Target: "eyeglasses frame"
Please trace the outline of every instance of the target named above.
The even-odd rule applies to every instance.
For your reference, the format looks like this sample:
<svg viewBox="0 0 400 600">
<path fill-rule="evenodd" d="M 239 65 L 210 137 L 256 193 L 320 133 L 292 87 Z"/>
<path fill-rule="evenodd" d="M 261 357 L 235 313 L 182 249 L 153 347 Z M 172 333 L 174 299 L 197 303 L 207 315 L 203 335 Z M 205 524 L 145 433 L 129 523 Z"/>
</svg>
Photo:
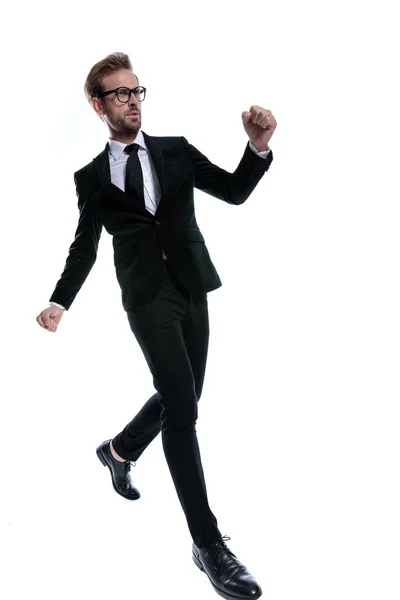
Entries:
<svg viewBox="0 0 400 600">
<path fill-rule="evenodd" d="M 144 96 L 143 100 L 139 100 L 139 102 L 141 102 L 145 99 L 146 95 L 147 88 L 143 86 L 138 86 L 134 88 L 130 89 L 125 86 L 120 86 L 118 88 L 97 94 L 96 94 L 95 98 L 102 98 L 110 94 L 115 93 L 116 93 L 116 97 L 118 101 L 122 104 L 125 104 L 129 102 L 131 98 L 132 93 L 135 93 L 135 90 L 142 89 L 144 92 Z M 129 93 L 129 96 L 127 101 L 126 102 L 122 102 L 118 97 L 118 91 L 121 89 L 128 89 Z"/>
</svg>

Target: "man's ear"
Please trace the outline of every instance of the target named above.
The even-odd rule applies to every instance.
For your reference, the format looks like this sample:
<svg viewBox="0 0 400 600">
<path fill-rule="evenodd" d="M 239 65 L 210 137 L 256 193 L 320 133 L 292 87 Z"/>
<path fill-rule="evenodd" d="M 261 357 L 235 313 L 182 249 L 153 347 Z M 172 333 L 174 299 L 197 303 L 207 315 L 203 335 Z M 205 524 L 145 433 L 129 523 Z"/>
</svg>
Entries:
<svg viewBox="0 0 400 600">
<path fill-rule="evenodd" d="M 99 99 L 97 98 L 92 98 L 91 102 L 92 106 L 92 107 L 100 118 L 103 120 L 103 116 L 104 114 L 103 112 L 101 103 Z"/>
</svg>

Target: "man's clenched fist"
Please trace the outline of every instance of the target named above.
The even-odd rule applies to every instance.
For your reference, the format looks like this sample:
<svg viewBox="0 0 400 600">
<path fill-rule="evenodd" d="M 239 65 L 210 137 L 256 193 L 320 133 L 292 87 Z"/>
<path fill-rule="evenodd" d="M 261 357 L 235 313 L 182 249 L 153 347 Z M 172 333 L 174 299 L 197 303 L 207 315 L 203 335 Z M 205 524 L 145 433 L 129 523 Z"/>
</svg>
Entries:
<svg viewBox="0 0 400 600">
<path fill-rule="evenodd" d="M 242 114 L 242 121 L 246 132 L 250 140 L 259 151 L 264 151 L 269 148 L 268 143 L 272 136 L 277 126 L 276 120 L 271 111 L 260 106 L 256 105 L 252 105 L 249 111 L 244 111 Z"/>
<path fill-rule="evenodd" d="M 40 326 L 49 331 L 54 332 L 56 331 L 59 323 L 65 311 L 57 306 L 51 305 L 46 309 L 41 312 L 36 318 L 36 319 Z"/>
</svg>

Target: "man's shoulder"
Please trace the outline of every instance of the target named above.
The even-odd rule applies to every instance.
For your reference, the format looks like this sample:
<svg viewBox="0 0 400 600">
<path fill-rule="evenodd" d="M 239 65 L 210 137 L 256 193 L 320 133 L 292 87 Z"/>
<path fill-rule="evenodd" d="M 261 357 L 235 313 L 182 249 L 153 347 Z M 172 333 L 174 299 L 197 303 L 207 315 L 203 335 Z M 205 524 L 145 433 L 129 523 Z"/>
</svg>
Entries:
<svg viewBox="0 0 400 600">
<path fill-rule="evenodd" d="M 148 137 L 156 141 L 179 142 L 178 141 L 182 140 L 182 136 L 157 136 L 151 135 L 151 136 L 147 134 L 147 138 Z"/>
<path fill-rule="evenodd" d="M 154 143 L 159 145 L 162 149 L 166 148 L 175 147 L 181 145 L 183 141 L 183 136 L 158 136 L 146 134 L 144 132 L 144 138 L 145 142 Z"/>
<path fill-rule="evenodd" d="M 75 172 L 75 176 L 79 176 L 77 177 L 80 178 L 90 174 L 93 172 L 93 160 L 91 161 L 83 167 L 79 169 Z"/>
<path fill-rule="evenodd" d="M 75 179 L 78 178 L 79 180 L 84 179 L 88 177 L 93 177 L 95 170 L 95 161 L 103 156 L 104 157 L 105 150 L 101 152 L 93 159 L 85 165 L 76 171 L 74 174 Z"/>
</svg>

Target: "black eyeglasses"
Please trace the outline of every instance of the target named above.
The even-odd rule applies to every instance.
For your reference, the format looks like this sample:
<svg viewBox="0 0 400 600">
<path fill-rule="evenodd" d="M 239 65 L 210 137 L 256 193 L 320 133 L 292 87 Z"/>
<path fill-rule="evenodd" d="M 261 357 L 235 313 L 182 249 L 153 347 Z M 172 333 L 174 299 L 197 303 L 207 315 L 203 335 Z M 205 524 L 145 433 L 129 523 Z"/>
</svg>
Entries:
<svg viewBox="0 0 400 600">
<path fill-rule="evenodd" d="M 134 93 L 137 99 L 141 102 L 145 99 L 146 93 L 146 88 L 142 86 L 139 86 L 133 89 L 130 89 L 126 87 L 120 87 L 116 89 L 100 93 L 94 97 L 100 98 L 104 97 L 110 94 L 115 93 L 118 99 L 121 103 L 125 103 L 129 102 L 132 93 Z"/>
</svg>

